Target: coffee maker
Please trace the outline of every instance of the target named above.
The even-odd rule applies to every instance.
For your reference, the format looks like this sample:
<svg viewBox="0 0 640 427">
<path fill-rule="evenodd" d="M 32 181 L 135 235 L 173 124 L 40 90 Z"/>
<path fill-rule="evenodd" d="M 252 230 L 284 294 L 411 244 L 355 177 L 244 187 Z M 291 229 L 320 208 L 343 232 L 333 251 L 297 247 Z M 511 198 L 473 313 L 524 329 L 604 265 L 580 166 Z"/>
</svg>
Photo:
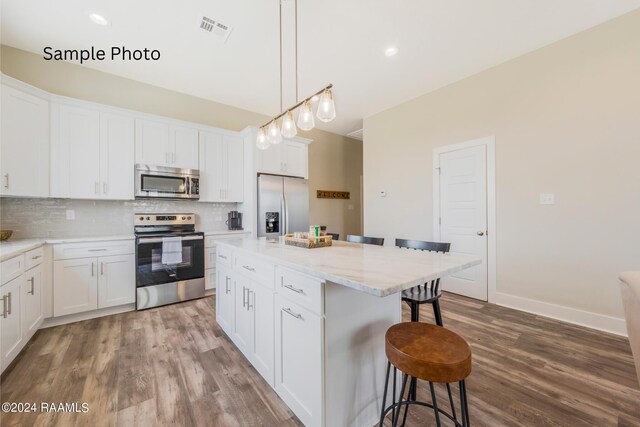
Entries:
<svg viewBox="0 0 640 427">
<path fill-rule="evenodd" d="M 226 222 L 227 225 L 229 230 L 243 230 L 242 223 L 242 213 L 241 213 L 237 211 L 230 211 L 228 214 L 228 219 Z"/>
</svg>

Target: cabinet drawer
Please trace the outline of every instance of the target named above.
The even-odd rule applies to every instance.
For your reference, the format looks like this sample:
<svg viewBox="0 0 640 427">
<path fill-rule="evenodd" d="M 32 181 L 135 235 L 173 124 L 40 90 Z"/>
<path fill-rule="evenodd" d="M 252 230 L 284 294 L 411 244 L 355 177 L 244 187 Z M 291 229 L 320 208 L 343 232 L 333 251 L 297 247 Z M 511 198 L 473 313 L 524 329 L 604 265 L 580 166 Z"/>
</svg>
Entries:
<svg viewBox="0 0 640 427">
<path fill-rule="evenodd" d="M 25 253 L 25 270 L 28 270 L 42 263 L 44 256 L 44 247 L 42 246 L 32 250 Z"/>
<path fill-rule="evenodd" d="M 275 266 L 267 262 L 242 252 L 237 251 L 235 255 L 234 260 L 234 266 L 236 271 L 244 275 L 254 281 L 262 284 L 266 286 L 270 289 L 274 289 L 274 284 Z"/>
<path fill-rule="evenodd" d="M 277 267 L 276 272 L 276 292 L 286 298 L 317 314 L 323 315 L 323 282 L 315 278 L 291 270 L 284 267 Z"/>
<path fill-rule="evenodd" d="M 53 248 L 53 254 L 54 260 L 73 259 L 79 258 L 98 257 L 114 255 L 126 255 L 135 253 L 135 244 L 134 240 L 123 240 L 119 241 L 109 241 L 93 242 L 62 244 L 56 244 Z"/>
<path fill-rule="evenodd" d="M 222 246 L 218 246 L 214 248 L 215 261 L 227 266 L 231 267 L 232 256 L 232 252 L 231 248 Z"/>
<path fill-rule="evenodd" d="M 22 254 L 5 261 L 0 264 L 1 273 L 0 273 L 2 285 L 20 276 L 24 271 L 24 254 Z"/>
</svg>

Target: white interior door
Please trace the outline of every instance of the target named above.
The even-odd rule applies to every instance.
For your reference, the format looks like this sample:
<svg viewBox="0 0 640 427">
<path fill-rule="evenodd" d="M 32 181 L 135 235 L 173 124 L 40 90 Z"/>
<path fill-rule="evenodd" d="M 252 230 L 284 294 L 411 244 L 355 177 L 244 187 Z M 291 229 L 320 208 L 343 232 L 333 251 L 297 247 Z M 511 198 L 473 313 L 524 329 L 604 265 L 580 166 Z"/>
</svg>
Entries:
<svg viewBox="0 0 640 427">
<path fill-rule="evenodd" d="M 486 301 L 488 280 L 487 271 L 487 166 L 486 145 L 481 145 L 439 153 L 440 183 L 439 189 L 440 203 L 440 241 L 451 243 L 450 253 L 469 254 L 483 259 L 481 264 L 444 278 L 441 282 L 442 290 Z"/>
</svg>

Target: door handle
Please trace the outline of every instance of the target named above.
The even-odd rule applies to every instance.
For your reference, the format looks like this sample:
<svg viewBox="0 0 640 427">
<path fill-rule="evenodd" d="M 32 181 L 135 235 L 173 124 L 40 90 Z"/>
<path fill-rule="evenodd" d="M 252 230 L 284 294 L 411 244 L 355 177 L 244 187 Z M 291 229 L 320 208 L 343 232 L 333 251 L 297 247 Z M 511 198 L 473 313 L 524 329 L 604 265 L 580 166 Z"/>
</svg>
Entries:
<svg viewBox="0 0 640 427">
<path fill-rule="evenodd" d="M 92 261 L 91 266 L 91 275 L 93 278 L 94 274 L 94 264 Z"/>
<path fill-rule="evenodd" d="M 254 292 L 249 289 L 247 291 L 247 310 L 254 308 L 255 304 L 255 292 Z M 254 296 L 254 304 L 252 305 L 251 306 L 250 299 L 252 293 Z"/>
<path fill-rule="evenodd" d="M 283 284 L 282 286 L 288 289 L 300 294 L 304 294 L 304 290 L 299 288 L 296 288 L 292 286 L 287 284 Z"/>
<path fill-rule="evenodd" d="M 289 308 L 283 307 L 282 310 L 283 311 L 296 318 L 302 320 L 302 315 L 294 312 Z"/>
<path fill-rule="evenodd" d="M 108 194 L 108 185 L 106 181 L 104 182 L 103 183 L 103 194 Z"/>
<path fill-rule="evenodd" d="M 31 290 L 27 292 L 30 293 L 28 294 L 34 295 L 34 287 L 35 277 L 32 277 L 27 281 L 31 283 Z"/>
<path fill-rule="evenodd" d="M 7 296 L 8 301 L 8 305 L 7 314 L 10 315 L 11 315 L 12 309 L 12 294 L 10 291 Z"/>
<path fill-rule="evenodd" d="M 2 297 L 3 307 L 2 317 L 5 318 L 6 318 L 8 313 L 7 312 L 7 295 L 3 295 Z"/>
<path fill-rule="evenodd" d="M 99 183 L 100 182 L 96 181 L 94 183 L 94 190 L 95 194 L 99 194 Z"/>
<path fill-rule="evenodd" d="M 482 231 L 478 231 L 477 234 L 479 236 L 484 236 L 485 233 Z"/>
<path fill-rule="evenodd" d="M 104 275 L 104 262 L 101 262 L 101 273 L 99 274 Z"/>
<path fill-rule="evenodd" d="M 9 189 L 9 173 L 7 173 L 4 175 L 5 181 L 5 186 L 4 184 L 5 189 Z"/>
<path fill-rule="evenodd" d="M 225 278 L 225 294 L 228 294 L 230 291 L 228 284 L 229 284 L 229 279 L 230 279 L 227 275 Z"/>
<path fill-rule="evenodd" d="M 257 271 L 254 269 L 256 268 L 253 268 L 249 266 L 243 265 L 242 267 L 247 270 L 253 272 Z"/>
</svg>

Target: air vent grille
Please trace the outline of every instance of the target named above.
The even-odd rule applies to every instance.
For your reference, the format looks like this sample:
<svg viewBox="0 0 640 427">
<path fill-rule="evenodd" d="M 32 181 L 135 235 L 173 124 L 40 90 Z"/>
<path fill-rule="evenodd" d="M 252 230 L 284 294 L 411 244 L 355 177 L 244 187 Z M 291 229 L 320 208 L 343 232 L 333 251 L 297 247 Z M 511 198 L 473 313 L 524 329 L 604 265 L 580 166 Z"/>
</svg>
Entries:
<svg viewBox="0 0 640 427">
<path fill-rule="evenodd" d="M 348 137 L 362 141 L 363 141 L 363 129 L 359 129 L 359 130 L 354 131 L 347 134 Z"/>
<path fill-rule="evenodd" d="M 210 33 L 218 37 L 224 42 L 226 42 L 232 30 L 232 27 L 228 25 L 222 23 L 205 16 L 203 16 L 200 25 L 201 29 Z"/>
</svg>

